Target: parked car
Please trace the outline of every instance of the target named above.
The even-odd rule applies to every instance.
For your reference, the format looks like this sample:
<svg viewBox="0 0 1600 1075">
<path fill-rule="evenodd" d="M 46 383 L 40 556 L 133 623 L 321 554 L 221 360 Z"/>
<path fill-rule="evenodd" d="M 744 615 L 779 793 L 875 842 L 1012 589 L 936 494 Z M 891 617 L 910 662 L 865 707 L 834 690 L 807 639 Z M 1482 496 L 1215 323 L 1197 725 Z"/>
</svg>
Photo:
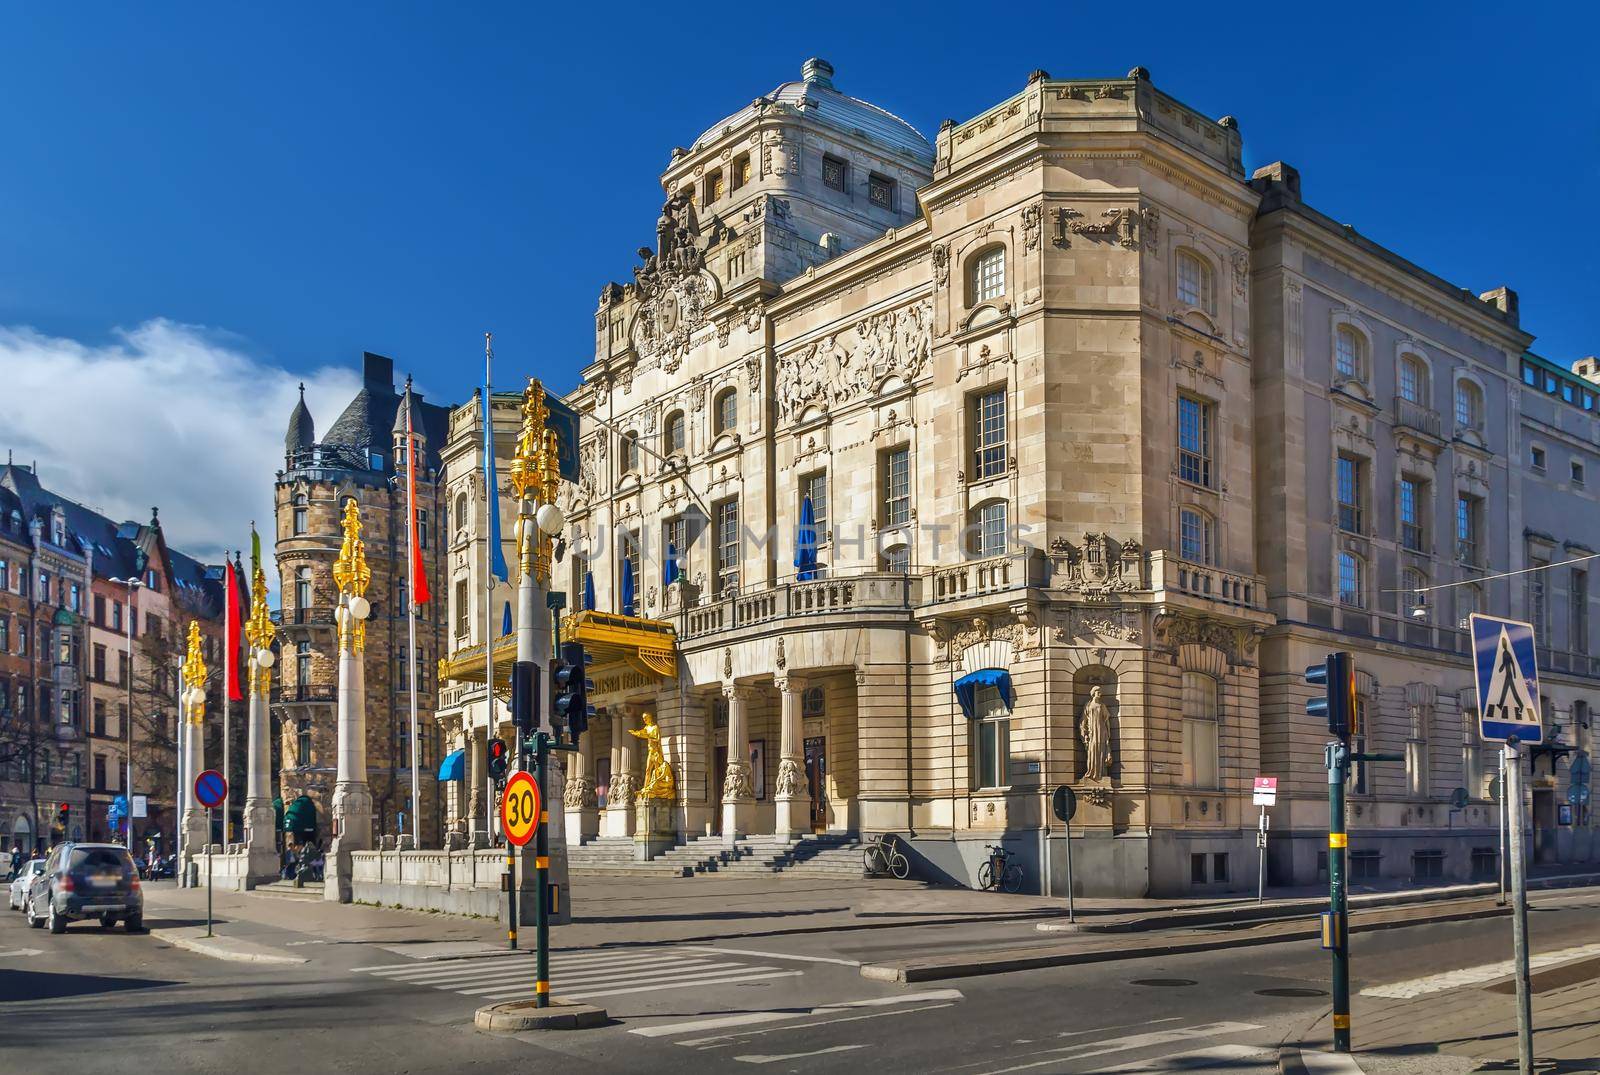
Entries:
<svg viewBox="0 0 1600 1075">
<path fill-rule="evenodd" d="M 69 921 L 98 917 L 103 928 L 110 928 L 120 919 L 130 933 L 142 930 L 143 895 L 140 881 L 128 850 L 116 844 L 67 842 L 57 845 L 46 858 L 43 871 L 30 879 L 25 911 L 30 926 L 38 928 L 48 923 L 51 933 L 63 933 Z"/>
<path fill-rule="evenodd" d="M 30 883 L 33 878 L 44 871 L 45 858 L 34 858 L 25 863 L 9 884 L 8 907 L 12 910 L 23 910 Z"/>
</svg>

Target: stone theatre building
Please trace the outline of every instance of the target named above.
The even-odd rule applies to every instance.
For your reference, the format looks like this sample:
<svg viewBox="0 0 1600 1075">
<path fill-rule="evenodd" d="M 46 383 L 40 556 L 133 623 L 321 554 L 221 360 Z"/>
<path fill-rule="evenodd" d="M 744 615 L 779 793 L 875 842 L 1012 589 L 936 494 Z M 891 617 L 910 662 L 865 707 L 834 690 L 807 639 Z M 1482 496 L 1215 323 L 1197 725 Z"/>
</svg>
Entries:
<svg viewBox="0 0 1600 1075">
<path fill-rule="evenodd" d="M 1406 750 L 1408 762 L 1358 774 L 1351 843 L 1370 876 L 1467 876 L 1493 847 L 1492 752 L 1474 741 L 1461 617 L 1467 607 L 1546 619 L 1550 662 L 1544 685 L 1567 747 L 1590 749 L 1588 702 L 1600 668 L 1589 654 L 1587 564 L 1495 581 L 1489 575 L 1585 554 L 1600 508 L 1582 477 L 1596 467 L 1595 379 L 1530 355 L 1512 291 L 1469 295 L 1307 207 L 1287 164 L 1245 173 L 1238 122 L 1204 116 L 1157 88 L 1142 68 L 1116 79 L 1060 80 L 1036 71 L 1016 95 L 928 140 L 901 119 L 841 91 L 827 62 L 811 59 L 800 74 L 673 151 L 662 181 L 667 200 L 629 281 L 601 288 L 593 361 L 568 399 L 585 417 L 579 482 L 564 491 L 568 546 L 552 584 L 568 597 L 563 632 L 588 643 L 601 714 L 565 785 L 566 826 L 573 841 L 627 841 L 643 755 L 627 732 L 652 713 L 677 776 L 676 823 L 682 840 L 894 832 L 909 840 L 921 871 L 970 883 L 989 843 L 1018 852 L 1033 886 L 1065 891 L 1061 825 L 1048 817 L 1054 787 L 1076 788 L 1075 887 L 1083 894 L 1214 892 L 1254 883 L 1254 776 L 1277 775 L 1283 788 L 1268 861 L 1275 882 L 1312 884 L 1326 867 L 1315 851 L 1327 824 L 1322 730 L 1303 717 L 1303 667 L 1334 647 L 1356 650 L 1371 750 Z M 445 454 L 451 542 L 447 673 L 483 663 L 481 422 L 476 403 L 454 413 Z M 1561 825 L 1568 757 L 1536 760 L 1534 808 L 1544 854 L 1594 855 L 1586 814 Z M 442 683 L 445 733 L 479 766 L 490 721 Z M 819 537 L 815 572 L 795 568 L 801 507 L 809 499 Z M 517 421 L 510 397 L 494 403 L 505 476 Z M 459 801 L 449 815 L 464 827 L 488 828 L 482 803 Z M 501 492 L 508 560 L 515 505 Z M 1454 788 L 1468 788 L 1466 811 L 1449 812 Z"/>
</svg>

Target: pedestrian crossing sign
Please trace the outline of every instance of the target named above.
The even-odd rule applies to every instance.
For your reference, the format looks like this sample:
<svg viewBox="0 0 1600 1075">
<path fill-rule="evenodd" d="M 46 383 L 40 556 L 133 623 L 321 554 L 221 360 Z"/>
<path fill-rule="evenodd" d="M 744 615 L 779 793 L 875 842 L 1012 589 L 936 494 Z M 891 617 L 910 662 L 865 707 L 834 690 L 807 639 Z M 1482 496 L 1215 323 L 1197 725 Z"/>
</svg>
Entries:
<svg viewBox="0 0 1600 1075">
<path fill-rule="evenodd" d="M 1514 739 L 1519 743 L 1534 744 L 1543 742 L 1534 630 L 1528 623 L 1475 613 L 1469 619 L 1473 650 L 1479 714 L 1480 736 L 1485 741 L 1505 742 Z"/>
</svg>

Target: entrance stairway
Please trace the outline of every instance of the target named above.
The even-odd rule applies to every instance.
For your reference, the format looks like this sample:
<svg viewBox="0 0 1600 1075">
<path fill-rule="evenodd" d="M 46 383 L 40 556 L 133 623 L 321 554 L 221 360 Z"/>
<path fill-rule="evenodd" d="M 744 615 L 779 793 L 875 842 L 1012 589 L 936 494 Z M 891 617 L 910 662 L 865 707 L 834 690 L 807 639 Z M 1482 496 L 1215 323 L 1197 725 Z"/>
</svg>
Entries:
<svg viewBox="0 0 1600 1075">
<path fill-rule="evenodd" d="M 741 836 L 730 845 L 723 835 L 697 836 L 647 862 L 634 861 L 633 839 L 626 837 L 600 837 L 567 849 L 570 872 L 585 876 L 689 876 L 713 872 L 724 875 L 778 875 L 822 879 L 859 878 L 863 876 L 863 846 L 854 834 L 830 833 L 791 838 L 766 835 Z"/>
<path fill-rule="evenodd" d="M 292 881 L 278 880 L 265 884 L 258 885 L 251 891 L 256 895 L 282 899 L 312 901 L 320 901 L 324 899 L 325 883 L 318 881 L 308 881 L 301 887 L 296 887 Z"/>
</svg>

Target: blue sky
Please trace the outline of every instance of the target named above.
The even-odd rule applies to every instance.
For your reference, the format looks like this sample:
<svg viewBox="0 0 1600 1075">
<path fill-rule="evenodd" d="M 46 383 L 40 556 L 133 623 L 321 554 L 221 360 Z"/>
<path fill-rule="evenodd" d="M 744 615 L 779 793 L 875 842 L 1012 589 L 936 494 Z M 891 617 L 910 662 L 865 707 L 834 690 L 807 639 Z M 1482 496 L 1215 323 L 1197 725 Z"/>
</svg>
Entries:
<svg viewBox="0 0 1600 1075">
<path fill-rule="evenodd" d="M 1160 87 L 1209 114 L 1239 117 L 1248 169 L 1281 158 L 1301 169 L 1307 201 L 1465 288 L 1516 287 L 1538 351 L 1562 363 L 1600 349 L 1594 206 L 1600 155 L 1593 43 L 1600 22 L 1588 6 L 1398 4 L 1326 7 L 923 4 L 908 5 L 744 5 L 324 4 L 6 5 L 0 28 L 0 327 L 86 347 L 128 350 L 127 334 L 150 324 L 188 326 L 275 383 L 260 405 L 278 408 L 298 377 L 311 377 L 328 410 L 363 348 L 390 354 L 437 399 L 461 400 L 480 377 L 482 331 L 493 328 L 506 383 L 533 372 L 568 387 L 592 352 L 592 314 L 603 282 L 627 279 L 636 246 L 651 242 L 668 152 L 821 55 L 834 62 L 838 87 L 896 112 L 930 135 L 945 116 L 965 119 L 1019 90 L 1036 66 L 1058 77 L 1112 77 L 1144 64 Z M 0 447 L 50 451 L 43 440 L 0 430 Z"/>
</svg>

